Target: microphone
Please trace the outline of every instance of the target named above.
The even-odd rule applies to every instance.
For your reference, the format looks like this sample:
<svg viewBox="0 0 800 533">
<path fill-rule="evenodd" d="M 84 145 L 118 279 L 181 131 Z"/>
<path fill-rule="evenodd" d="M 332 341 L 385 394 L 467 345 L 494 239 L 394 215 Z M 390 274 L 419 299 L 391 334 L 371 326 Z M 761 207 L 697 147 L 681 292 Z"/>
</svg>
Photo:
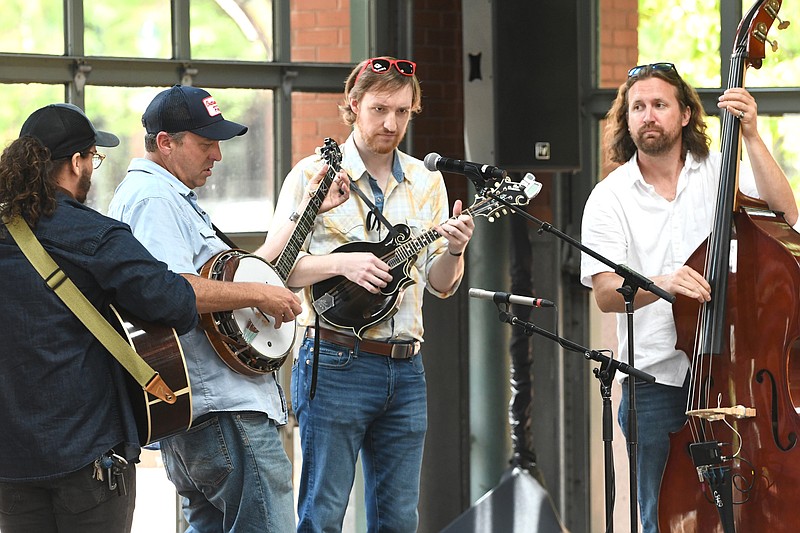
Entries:
<svg viewBox="0 0 800 533">
<path fill-rule="evenodd" d="M 469 296 L 473 298 L 492 300 L 496 303 L 507 303 L 527 306 L 532 307 L 555 307 L 555 303 L 549 300 L 516 295 L 503 292 L 498 292 L 488 291 L 481 289 L 469 288 Z"/>
<path fill-rule="evenodd" d="M 445 172 L 457 173 L 469 176 L 471 172 L 480 176 L 484 179 L 495 180 L 503 180 L 507 175 L 506 171 L 497 167 L 448 158 L 443 157 L 433 151 L 424 158 L 424 164 L 427 169 L 431 171 L 439 170 Z"/>
</svg>

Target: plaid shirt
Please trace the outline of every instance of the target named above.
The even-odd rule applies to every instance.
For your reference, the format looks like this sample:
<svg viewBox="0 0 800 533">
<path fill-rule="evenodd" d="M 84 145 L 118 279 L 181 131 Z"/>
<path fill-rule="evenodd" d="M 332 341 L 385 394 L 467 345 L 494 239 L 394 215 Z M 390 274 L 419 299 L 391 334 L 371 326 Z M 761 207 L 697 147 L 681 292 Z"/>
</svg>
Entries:
<svg viewBox="0 0 800 533">
<path fill-rule="evenodd" d="M 392 173 L 396 180 L 389 180 L 383 199 L 382 215 L 393 225 L 402 224 L 408 226 L 414 238 L 449 219 L 448 197 L 441 173 L 427 170 L 422 161 L 396 150 Z M 458 289 L 458 283 L 447 293 L 438 292 L 428 284 L 428 274 L 435 259 L 446 251 L 447 240 L 440 238 L 419 251 L 410 274 L 414 282 L 404 290 L 396 314 L 364 331 L 364 338 L 380 340 L 423 340 L 422 303 L 425 289 L 441 298 L 449 297 Z M 382 224 L 368 229 L 366 222 L 369 207 L 351 190 L 351 198 L 343 204 L 317 217 L 311 231 L 302 248 L 299 259 L 306 254 L 321 255 L 330 253 L 340 246 L 352 242 L 381 242 L 387 235 L 387 229 Z M 290 215 L 300 203 L 307 184 L 323 164 L 319 154 L 301 160 L 287 176 L 281 191 L 270 230 L 276 230 L 289 219 Z M 360 157 L 351 135 L 341 147 L 342 155 L 341 168 L 348 173 L 360 189 L 373 203 L 378 204 L 370 184 L 370 178 Z M 313 325 L 315 320 L 310 288 L 306 287 L 303 292 L 304 313 L 296 320 L 299 326 Z"/>
</svg>

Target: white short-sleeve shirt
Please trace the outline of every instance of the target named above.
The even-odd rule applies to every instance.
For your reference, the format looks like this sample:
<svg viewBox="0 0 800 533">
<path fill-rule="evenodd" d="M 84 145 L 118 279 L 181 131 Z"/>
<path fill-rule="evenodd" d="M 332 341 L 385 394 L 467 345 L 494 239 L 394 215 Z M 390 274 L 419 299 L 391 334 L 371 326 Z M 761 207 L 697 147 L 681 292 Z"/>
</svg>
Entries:
<svg viewBox="0 0 800 533">
<path fill-rule="evenodd" d="M 582 221 L 582 244 L 615 263 L 622 264 L 649 278 L 675 271 L 682 266 L 709 235 L 713 225 L 721 158 L 718 152 L 701 161 L 688 154 L 679 177 L 675 199 L 670 201 L 659 195 L 652 186 L 645 182 L 639 169 L 636 155 L 595 186 L 586 203 Z M 681 387 L 689 365 L 689 358 L 675 347 L 676 333 L 671 304 L 660 298 L 656 302 L 634 310 L 634 357 L 633 366 L 656 377 L 658 383 Z M 581 263 L 581 283 L 592 288 L 592 275 L 614 270 L 583 252 Z M 617 313 L 618 354 L 621 360 L 629 362 L 627 346 L 628 340 L 627 316 L 623 313 Z M 746 195 L 757 196 L 752 173 L 741 171 L 740 188 Z M 621 381 L 626 375 L 618 372 L 617 379 Z"/>
</svg>

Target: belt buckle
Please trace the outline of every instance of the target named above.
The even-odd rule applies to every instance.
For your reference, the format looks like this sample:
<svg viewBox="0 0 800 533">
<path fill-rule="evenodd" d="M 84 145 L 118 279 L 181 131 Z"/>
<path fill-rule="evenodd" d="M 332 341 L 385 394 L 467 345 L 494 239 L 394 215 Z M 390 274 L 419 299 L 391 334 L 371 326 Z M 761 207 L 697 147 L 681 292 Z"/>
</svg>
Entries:
<svg viewBox="0 0 800 533">
<path fill-rule="evenodd" d="M 395 359 L 408 359 L 414 355 L 414 351 L 415 343 L 391 343 L 391 349 L 390 358 Z"/>
</svg>

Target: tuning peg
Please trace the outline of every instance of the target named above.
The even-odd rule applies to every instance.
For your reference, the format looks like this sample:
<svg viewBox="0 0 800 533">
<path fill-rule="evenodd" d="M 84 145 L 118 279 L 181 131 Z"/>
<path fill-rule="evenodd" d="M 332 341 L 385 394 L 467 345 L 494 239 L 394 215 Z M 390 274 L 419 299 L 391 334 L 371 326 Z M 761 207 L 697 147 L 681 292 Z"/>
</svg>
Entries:
<svg viewBox="0 0 800 533">
<path fill-rule="evenodd" d="M 776 18 L 779 22 L 778 28 L 779 30 L 783 30 L 789 27 L 790 23 L 791 22 L 787 20 L 785 21 L 781 19 L 782 18 L 776 16 Z"/>
<path fill-rule="evenodd" d="M 765 39 L 765 42 L 770 44 L 772 52 L 777 52 L 779 45 L 777 40 L 773 40 Z"/>
</svg>

